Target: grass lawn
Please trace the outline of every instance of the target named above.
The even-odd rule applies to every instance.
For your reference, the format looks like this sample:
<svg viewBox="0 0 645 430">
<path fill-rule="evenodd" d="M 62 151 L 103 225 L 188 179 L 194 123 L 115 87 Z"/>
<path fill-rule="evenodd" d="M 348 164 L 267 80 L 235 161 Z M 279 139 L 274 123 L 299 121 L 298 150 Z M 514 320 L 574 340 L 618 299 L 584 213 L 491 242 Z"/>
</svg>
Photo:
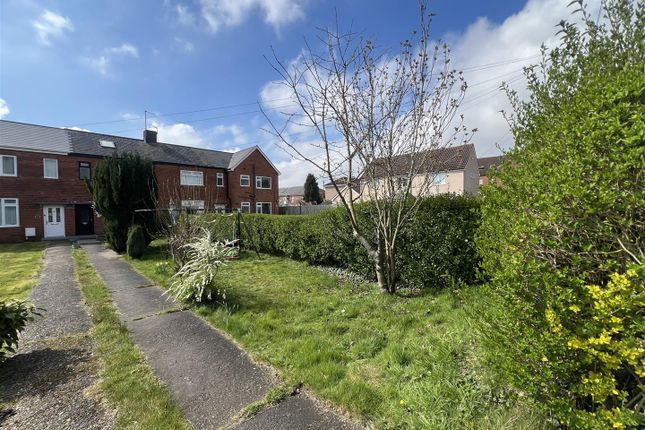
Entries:
<svg viewBox="0 0 645 430">
<path fill-rule="evenodd" d="M 106 394 L 111 404 L 117 410 L 116 423 L 117 428 L 138 429 L 187 429 L 191 428 L 179 408 L 175 405 L 166 389 L 146 363 L 144 355 L 135 345 L 125 325 L 120 321 L 106 286 L 94 269 L 84 251 L 75 250 L 74 255 L 79 282 L 94 325 L 92 335 L 96 340 L 98 352 L 103 365 L 101 376 L 101 387 Z"/>
<path fill-rule="evenodd" d="M 481 359 L 476 335 L 467 316 L 468 301 L 478 299 L 474 289 L 462 307 L 450 293 L 382 295 L 374 284 L 351 285 L 306 264 L 283 258 L 246 254 L 242 260 L 231 262 L 218 273 L 222 288 L 226 291 L 226 306 L 215 304 L 196 306 L 195 310 L 213 325 L 229 333 L 258 359 L 269 363 L 281 371 L 286 382 L 293 384 L 303 383 L 321 398 L 329 401 L 352 415 L 382 428 L 479 429 L 483 428 L 532 429 L 546 428 L 542 417 L 493 380 Z M 155 264 L 164 260 L 163 242 L 152 242 L 143 260 L 130 260 L 131 264 L 160 285 L 168 286 L 169 276 L 155 272 Z"/>
<path fill-rule="evenodd" d="M 3 267 L 0 271 L 0 300 L 4 301 L 11 300 L 23 300 L 28 297 L 32 289 L 36 284 L 38 275 L 42 266 L 43 252 L 47 245 L 47 242 L 26 242 L 28 243 L 10 244 L 0 244 L 0 257 Z"/>
</svg>

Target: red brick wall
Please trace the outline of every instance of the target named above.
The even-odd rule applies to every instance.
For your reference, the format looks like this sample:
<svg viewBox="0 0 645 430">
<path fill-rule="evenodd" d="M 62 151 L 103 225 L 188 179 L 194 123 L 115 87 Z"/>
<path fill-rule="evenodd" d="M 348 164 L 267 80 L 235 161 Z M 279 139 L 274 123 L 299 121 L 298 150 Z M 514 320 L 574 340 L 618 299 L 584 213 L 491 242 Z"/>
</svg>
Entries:
<svg viewBox="0 0 645 430">
<path fill-rule="evenodd" d="M 251 212 L 255 212 L 255 202 L 268 202 L 272 203 L 272 213 L 278 214 L 278 204 L 279 182 L 278 174 L 275 170 L 259 151 L 254 151 L 238 166 L 234 170 L 229 172 L 231 207 L 235 209 L 239 209 L 242 202 L 250 201 L 251 207 Z M 255 176 L 269 176 L 273 179 L 271 189 L 256 189 L 255 184 Z M 251 182 L 249 187 L 244 187 L 240 186 L 240 175 L 249 175 Z"/>
<path fill-rule="evenodd" d="M 93 171 L 99 159 L 91 157 L 47 154 L 0 149 L 0 154 L 17 156 L 17 177 L 0 176 L 0 198 L 19 198 L 19 207 L 20 227 L 0 228 L 0 242 L 14 242 L 24 240 L 24 229 L 28 227 L 36 227 L 36 237 L 29 240 L 40 240 L 43 236 L 43 204 L 59 204 L 65 206 L 65 215 L 66 235 L 75 235 L 75 216 L 73 204 L 78 203 L 89 203 L 91 199 L 84 182 L 79 179 L 79 161 L 90 162 Z M 58 160 L 58 169 L 59 179 L 44 179 L 43 158 L 52 158 Z M 102 223 L 95 214 L 95 233 L 102 233 Z"/>
<path fill-rule="evenodd" d="M 74 204 L 89 203 L 91 199 L 84 182 L 79 179 L 79 161 L 91 163 L 93 174 L 96 165 L 101 159 L 97 157 L 69 155 L 56 155 L 0 149 L 0 154 L 17 156 L 18 177 L 0 176 L 0 198 L 19 198 L 20 227 L 0 228 L 0 242 L 17 242 L 25 240 L 23 231 L 27 227 L 36 227 L 36 237 L 29 240 L 40 240 L 44 237 L 43 214 L 43 205 L 50 204 L 65 205 L 65 232 L 68 236 L 76 234 Z M 167 208 L 171 199 L 178 205 L 180 200 L 204 200 L 207 210 L 213 210 L 215 204 L 224 204 L 227 208 L 239 209 L 241 202 L 248 201 L 251 205 L 251 212 L 255 212 L 255 202 L 272 202 L 272 213 L 278 214 L 278 175 L 275 170 L 259 151 L 255 151 L 232 171 L 228 172 L 224 169 L 198 167 L 157 163 L 154 167 L 159 186 L 160 196 L 160 207 Z M 180 186 L 180 170 L 195 170 L 204 172 L 204 186 Z M 43 158 L 54 158 L 58 160 L 59 179 L 44 179 Z M 269 176 L 273 179 L 271 189 L 256 189 L 255 176 Z M 103 232 L 103 221 L 95 214 L 94 219 L 95 231 L 98 235 Z M 240 174 L 250 175 L 250 187 L 240 187 Z M 216 187 L 216 176 L 218 172 L 224 173 L 224 187 Z"/>
<path fill-rule="evenodd" d="M 206 209 L 212 211 L 215 204 L 223 204 L 228 206 L 227 199 L 227 192 L 226 169 L 220 169 L 168 164 L 155 164 L 154 168 L 158 183 L 159 191 L 159 204 L 160 208 L 168 208 L 171 199 L 178 207 L 181 200 L 204 200 Z M 180 170 L 201 171 L 204 175 L 204 186 L 180 186 Z M 216 178 L 218 172 L 224 174 L 224 187 L 217 187 Z"/>
</svg>

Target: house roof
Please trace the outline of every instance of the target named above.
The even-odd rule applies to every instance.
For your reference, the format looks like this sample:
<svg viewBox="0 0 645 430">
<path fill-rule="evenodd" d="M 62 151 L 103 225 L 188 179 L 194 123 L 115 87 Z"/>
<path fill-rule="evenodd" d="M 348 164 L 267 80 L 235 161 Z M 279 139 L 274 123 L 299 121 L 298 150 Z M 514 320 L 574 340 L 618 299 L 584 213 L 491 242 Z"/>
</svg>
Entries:
<svg viewBox="0 0 645 430">
<path fill-rule="evenodd" d="M 35 150 L 43 152 L 62 153 L 67 153 L 71 152 L 71 140 L 66 130 L 57 128 L 27 124 L 20 123 L 4 120 L 0 120 L 0 147 L 31 151 Z"/>
<path fill-rule="evenodd" d="M 497 167 L 501 165 L 503 160 L 503 156 L 494 156 L 488 157 L 478 158 L 478 162 L 479 172 L 480 176 L 487 176 L 488 171 L 492 167 Z"/>
<path fill-rule="evenodd" d="M 464 144 L 464 145 L 434 149 L 426 151 L 420 154 L 408 155 L 400 155 L 393 158 L 391 162 L 392 174 L 397 175 L 406 175 L 409 171 L 413 157 L 418 159 L 422 156 L 425 161 L 425 166 L 421 166 L 416 170 L 419 172 L 433 172 L 463 170 L 466 166 L 470 158 L 475 155 L 475 149 L 473 144 Z M 386 168 L 384 164 L 384 159 L 378 159 L 374 161 L 375 168 L 374 173 L 376 177 L 385 176 L 386 172 Z"/>
<path fill-rule="evenodd" d="M 129 138 L 92 132 L 58 128 L 10 121 L 0 120 L 0 147 L 6 147 L 34 151 L 68 153 L 105 157 L 114 153 L 127 152 L 136 153 L 154 162 L 190 165 L 195 166 L 233 169 L 251 154 L 254 150 L 259 150 L 271 165 L 275 168 L 266 155 L 256 146 L 233 153 L 160 142 L 154 143 L 147 143 L 140 139 Z M 113 142 L 115 148 L 101 146 L 100 141 L 106 141 Z"/>
<path fill-rule="evenodd" d="M 295 186 L 291 187 L 284 187 L 279 189 L 279 195 L 280 197 L 285 196 L 304 196 L 304 186 Z M 324 193 L 324 190 L 323 190 L 319 188 L 320 194 Z"/>
</svg>

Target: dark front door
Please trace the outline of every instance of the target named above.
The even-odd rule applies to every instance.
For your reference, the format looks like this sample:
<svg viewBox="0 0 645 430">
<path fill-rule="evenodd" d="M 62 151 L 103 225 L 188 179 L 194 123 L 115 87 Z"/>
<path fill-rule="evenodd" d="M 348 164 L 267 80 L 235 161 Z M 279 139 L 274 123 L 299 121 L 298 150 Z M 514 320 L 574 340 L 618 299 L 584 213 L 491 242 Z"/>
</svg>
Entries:
<svg viewBox="0 0 645 430">
<path fill-rule="evenodd" d="M 75 205 L 76 227 L 76 235 L 90 235 L 94 234 L 94 224 L 93 211 L 91 205 Z"/>
</svg>

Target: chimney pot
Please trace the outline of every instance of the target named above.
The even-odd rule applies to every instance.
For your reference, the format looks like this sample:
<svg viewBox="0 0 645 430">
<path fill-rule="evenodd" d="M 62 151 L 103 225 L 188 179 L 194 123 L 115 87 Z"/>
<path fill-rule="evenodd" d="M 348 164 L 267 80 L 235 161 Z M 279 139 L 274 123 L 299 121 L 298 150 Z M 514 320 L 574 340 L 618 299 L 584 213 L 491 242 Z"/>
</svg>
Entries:
<svg viewBox="0 0 645 430">
<path fill-rule="evenodd" d="M 147 130 L 146 128 L 143 133 L 143 139 L 145 143 L 151 143 L 149 144 L 157 143 L 157 131 L 151 130 Z"/>
</svg>

